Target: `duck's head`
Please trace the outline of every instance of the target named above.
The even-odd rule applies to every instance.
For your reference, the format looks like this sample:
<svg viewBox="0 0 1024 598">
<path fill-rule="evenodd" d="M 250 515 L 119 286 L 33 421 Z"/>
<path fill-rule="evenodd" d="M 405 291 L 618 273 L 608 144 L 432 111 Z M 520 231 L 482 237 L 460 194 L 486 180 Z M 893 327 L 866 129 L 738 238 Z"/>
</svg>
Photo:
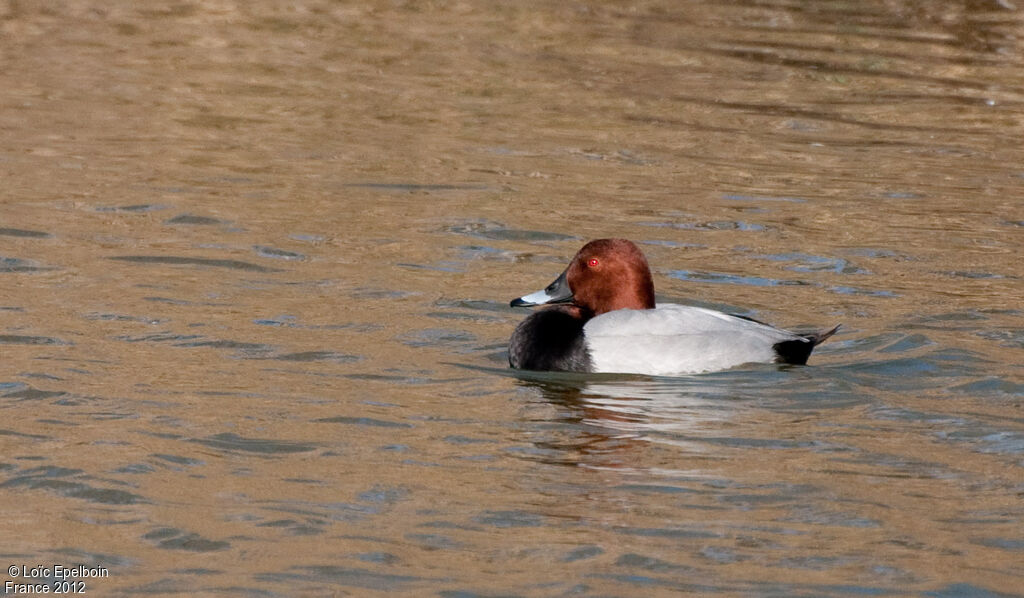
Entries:
<svg viewBox="0 0 1024 598">
<path fill-rule="evenodd" d="M 655 307 L 654 288 L 650 270 L 645 256 L 635 244 L 625 239 L 600 239 L 589 242 L 577 252 L 564 272 L 543 290 L 512 300 L 510 306 L 526 306 L 561 303 L 570 303 L 596 315 L 620 309 L 650 309 Z"/>
</svg>

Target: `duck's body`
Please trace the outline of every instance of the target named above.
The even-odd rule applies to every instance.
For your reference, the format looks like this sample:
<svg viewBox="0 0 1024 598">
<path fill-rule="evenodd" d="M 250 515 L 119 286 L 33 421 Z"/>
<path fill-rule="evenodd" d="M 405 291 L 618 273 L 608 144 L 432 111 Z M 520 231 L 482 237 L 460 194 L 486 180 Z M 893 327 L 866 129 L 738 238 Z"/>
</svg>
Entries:
<svg viewBox="0 0 1024 598">
<path fill-rule="evenodd" d="M 655 307 L 650 271 L 642 252 L 630 241 L 619 239 L 604 239 L 589 243 L 577 254 L 564 273 L 544 290 L 512 301 L 512 306 L 562 303 L 535 312 L 518 325 L 510 339 L 509 364 L 516 369 L 672 375 L 717 371 L 748 363 L 781 363 L 804 364 L 814 347 L 833 334 L 839 326 L 823 333 L 800 335 L 743 317 L 697 307 L 669 304 Z"/>
</svg>

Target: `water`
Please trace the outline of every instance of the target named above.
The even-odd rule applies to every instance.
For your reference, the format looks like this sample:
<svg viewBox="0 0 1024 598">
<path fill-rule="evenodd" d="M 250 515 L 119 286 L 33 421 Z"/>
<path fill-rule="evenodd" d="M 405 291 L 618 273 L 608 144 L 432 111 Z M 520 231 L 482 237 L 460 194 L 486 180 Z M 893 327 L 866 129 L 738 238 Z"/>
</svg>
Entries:
<svg viewBox="0 0 1024 598">
<path fill-rule="evenodd" d="M 1024 595 L 1024 327 L 1022 323 L 1024 195 L 1022 9 L 1007 2 L 771 2 L 723 3 L 338 3 L 22 4 L 0 5 L 0 409 L 0 564 L 44 568 L 97 566 L 108 576 L 82 580 L 95 595 L 249 595 L 629 596 L 678 595 L 991 597 Z M 514 374 L 505 367 L 505 342 L 525 311 L 508 309 L 507 300 L 546 285 L 586 239 L 618 235 L 640 242 L 654 269 L 659 299 L 731 310 L 798 330 L 844 326 L 803 368 L 762 366 L 687 378 Z"/>
</svg>

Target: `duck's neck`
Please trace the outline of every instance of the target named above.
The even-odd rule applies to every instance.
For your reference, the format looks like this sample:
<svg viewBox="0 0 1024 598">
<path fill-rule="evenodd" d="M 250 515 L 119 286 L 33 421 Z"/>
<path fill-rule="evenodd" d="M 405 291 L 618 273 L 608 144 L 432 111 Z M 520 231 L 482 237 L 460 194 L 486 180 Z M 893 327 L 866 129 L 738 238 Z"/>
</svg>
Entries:
<svg viewBox="0 0 1024 598">
<path fill-rule="evenodd" d="M 655 308 L 654 287 L 649 271 L 639 275 L 639 280 L 628 281 L 613 289 L 613 293 L 597 297 L 595 303 L 593 311 L 595 315 L 622 309 L 633 309 L 638 310 Z"/>
</svg>

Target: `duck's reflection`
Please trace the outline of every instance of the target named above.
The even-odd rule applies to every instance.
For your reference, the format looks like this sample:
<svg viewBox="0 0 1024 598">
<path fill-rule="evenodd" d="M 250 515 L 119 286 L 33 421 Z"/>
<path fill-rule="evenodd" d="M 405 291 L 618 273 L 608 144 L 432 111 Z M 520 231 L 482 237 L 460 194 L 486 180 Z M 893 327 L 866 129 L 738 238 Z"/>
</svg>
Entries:
<svg viewBox="0 0 1024 598">
<path fill-rule="evenodd" d="M 673 445 L 676 457 L 679 449 L 691 454 L 705 455 L 711 450 L 704 437 L 720 434 L 738 412 L 750 404 L 752 398 L 735 375 L 697 376 L 686 378 L 655 378 L 639 376 L 602 376 L 550 373 L 525 373 L 517 376 L 520 386 L 537 392 L 541 400 L 533 407 L 547 411 L 540 418 L 545 425 L 534 427 L 533 444 L 543 451 L 543 461 L 602 467 L 650 467 L 655 464 L 648 453 L 662 445 Z"/>
</svg>

